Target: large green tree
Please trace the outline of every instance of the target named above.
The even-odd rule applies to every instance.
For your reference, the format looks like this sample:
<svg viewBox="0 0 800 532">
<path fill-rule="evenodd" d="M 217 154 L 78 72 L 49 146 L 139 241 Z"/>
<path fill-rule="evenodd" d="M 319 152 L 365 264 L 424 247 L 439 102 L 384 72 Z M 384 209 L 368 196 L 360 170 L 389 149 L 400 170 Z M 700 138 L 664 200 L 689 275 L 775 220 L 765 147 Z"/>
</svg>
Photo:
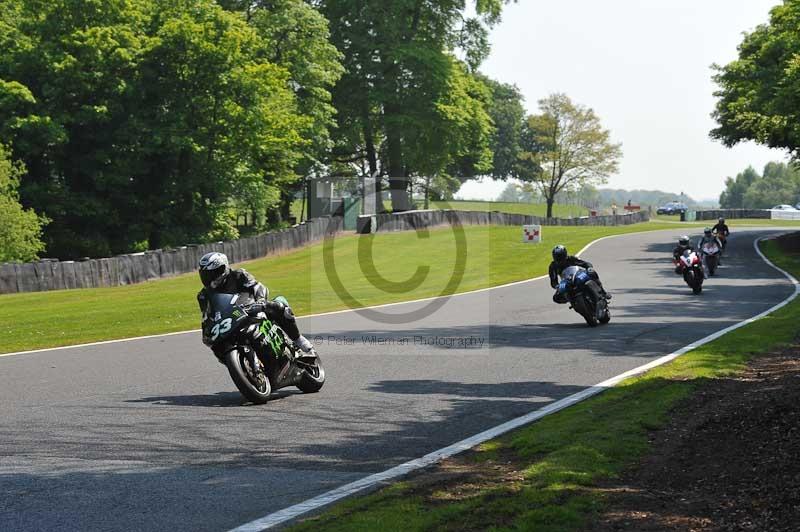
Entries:
<svg viewBox="0 0 800 532">
<path fill-rule="evenodd" d="M 493 156 L 492 165 L 489 173 L 493 179 L 502 180 L 518 176 L 519 168 L 519 156 L 522 151 L 522 134 L 526 119 L 526 114 L 521 93 L 516 86 L 500 82 L 484 76 L 479 77 L 491 89 L 491 99 L 488 107 L 488 111 L 494 125 L 490 146 Z"/>
<path fill-rule="evenodd" d="M 552 209 L 557 193 L 577 190 L 584 186 L 604 183 L 608 177 L 616 171 L 622 154 L 621 145 L 611 142 L 609 131 L 603 128 L 598 117 L 592 109 L 573 103 L 565 94 L 554 94 L 539 101 L 540 114 L 529 117 L 524 133 L 523 146 L 528 149 L 520 154 L 522 168 L 520 175 L 538 187 L 547 204 L 547 218 L 552 217 Z"/>
<path fill-rule="evenodd" d="M 330 32 L 327 19 L 315 8 L 303 0 L 220 0 L 220 4 L 233 11 L 241 14 L 258 35 L 260 42 L 258 56 L 286 69 L 289 74 L 289 83 L 297 99 L 297 110 L 306 120 L 302 136 L 309 141 L 302 148 L 302 156 L 296 168 L 296 174 L 307 175 L 321 169 L 321 162 L 327 158 L 332 146 L 329 130 L 335 126 L 336 111 L 333 105 L 331 90 L 343 73 L 341 63 L 342 55 L 330 41 Z M 284 219 L 288 216 L 293 194 L 302 183 L 298 180 L 295 186 L 282 188 L 280 192 L 280 216 Z M 251 205 L 264 195 L 247 195 L 253 198 L 245 202 Z"/>
<path fill-rule="evenodd" d="M 21 186 L 22 200 L 54 220 L 45 233 L 49 253 L 62 257 L 116 253 L 138 248 L 172 245 L 219 235 L 235 236 L 227 215 L 232 203 L 257 200 L 259 209 L 276 208 L 282 192 L 298 179 L 297 170 L 325 141 L 333 112 L 322 88 L 339 76 L 335 50 L 326 49 L 326 60 L 317 64 L 296 52 L 321 23 L 299 2 L 283 2 L 274 12 L 254 11 L 249 24 L 243 16 L 226 11 L 211 0 L 115 0 L 78 2 L 71 0 L 9 0 L 3 3 L 4 17 L 0 27 L 0 42 L 4 47 L 0 65 L 0 132 L 7 134 L 15 155 L 24 161 L 29 171 Z M 297 30 L 286 35 L 269 33 L 282 25 Z M 279 21 L 263 21 L 272 15 Z"/>
<path fill-rule="evenodd" d="M 367 174 L 388 176 L 394 210 L 403 210 L 409 207 L 408 185 L 412 177 L 428 173 L 435 175 L 457 168 L 462 170 L 472 162 L 478 172 L 487 168 L 485 153 L 492 130 L 484 107 L 480 103 L 487 93 L 477 87 L 472 72 L 488 54 L 487 28 L 499 19 L 503 0 L 476 0 L 474 17 L 466 17 L 466 0 L 399 0 L 391 2 L 376 0 L 316 0 L 315 4 L 330 21 L 332 41 L 344 55 L 345 74 L 334 89 L 334 103 L 339 112 L 339 126 L 336 131 L 333 161 L 359 165 Z M 463 52 L 464 64 L 454 60 L 452 53 L 457 48 Z M 458 109 L 478 111 L 468 116 Z"/>
<path fill-rule="evenodd" d="M 719 99 L 713 116 L 720 125 L 711 132 L 712 137 L 721 141 L 727 146 L 750 140 L 775 148 L 788 149 L 795 157 L 800 155 L 800 50 L 800 0 L 785 0 L 771 11 L 769 23 L 758 26 L 753 32 L 746 34 L 740 46 L 738 59 L 723 67 L 716 67 L 717 72 L 714 78 L 720 89 L 714 95 Z"/>
<path fill-rule="evenodd" d="M 0 262 L 19 261 L 31 261 L 37 259 L 39 254 L 44 250 L 44 244 L 41 239 L 41 230 L 48 220 L 39 216 L 31 209 L 24 209 L 19 202 L 18 194 L 19 180 L 24 173 L 24 168 L 20 163 L 12 164 L 8 150 L 0 143 Z"/>
</svg>

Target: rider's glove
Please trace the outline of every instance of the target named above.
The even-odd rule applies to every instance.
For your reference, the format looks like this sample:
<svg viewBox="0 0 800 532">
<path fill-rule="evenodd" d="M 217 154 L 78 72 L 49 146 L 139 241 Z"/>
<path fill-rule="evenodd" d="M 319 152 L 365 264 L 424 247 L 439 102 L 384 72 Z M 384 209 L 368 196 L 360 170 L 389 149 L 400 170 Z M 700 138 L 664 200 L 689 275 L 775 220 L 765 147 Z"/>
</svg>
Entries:
<svg viewBox="0 0 800 532">
<path fill-rule="evenodd" d="M 260 313 L 264 312 L 265 308 L 265 306 L 263 302 L 259 302 L 254 304 L 247 308 L 247 314 L 251 316 L 255 316 L 259 314 Z"/>
</svg>

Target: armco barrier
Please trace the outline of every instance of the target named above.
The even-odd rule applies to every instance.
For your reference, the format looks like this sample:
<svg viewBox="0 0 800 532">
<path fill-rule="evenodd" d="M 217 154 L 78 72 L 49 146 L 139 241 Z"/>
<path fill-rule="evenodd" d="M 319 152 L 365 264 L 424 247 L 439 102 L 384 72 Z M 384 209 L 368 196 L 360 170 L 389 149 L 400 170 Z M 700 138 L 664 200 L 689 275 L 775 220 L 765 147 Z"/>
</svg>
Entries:
<svg viewBox="0 0 800 532">
<path fill-rule="evenodd" d="M 714 209 L 710 210 L 696 211 L 696 221 L 711 220 L 716 220 L 720 218 L 731 219 L 771 219 L 771 211 L 763 209 Z"/>
<path fill-rule="evenodd" d="M 0 294 L 80 288 L 105 287 L 133 284 L 194 271 L 199 257 L 210 251 L 224 251 L 233 263 L 260 258 L 322 240 L 326 234 L 343 231 L 342 217 L 326 217 L 312 220 L 286 229 L 228 242 L 184 246 L 175 249 L 159 250 L 81 261 L 62 261 L 47 259 L 32 263 L 0 263 Z"/>
<path fill-rule="evenodd" d="M 529 215 L 494 212 L 443 210 L 421 210 L 392 214 L 384 214 L 359 216 L 358 229 L 359 233 L 411 230 L 419 228 L 456 224 L 469 225 L 527 225 L 532 224 L 554 226 L 609 226 L 626 225 L 649 221 L 649 212 L 641 211 L 631 214 L 573 218 L 547 218 Z"/>
</svg>

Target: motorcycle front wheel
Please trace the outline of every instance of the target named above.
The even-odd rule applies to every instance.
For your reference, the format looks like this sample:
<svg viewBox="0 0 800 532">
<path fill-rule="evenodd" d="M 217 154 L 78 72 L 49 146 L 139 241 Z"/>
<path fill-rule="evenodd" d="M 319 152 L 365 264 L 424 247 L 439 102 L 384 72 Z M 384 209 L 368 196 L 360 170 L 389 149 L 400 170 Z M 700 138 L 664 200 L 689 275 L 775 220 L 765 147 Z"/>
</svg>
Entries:
<svg viewBox="0 0 800 532">
<path fill-rule="evenodd" d="M 585 300 L 584 296 L 580 295 L 574 300 L 573 305 L 574 309 L 582 316 L 590 327 L 595 327 L 598 325 L 598 321 L 592 309 L 592 306 Z"/>
<path fill-rule="evenodd" d="M 271 385 L 266 375 L 261 371 L 257 371 L 252 368 L 252 363 L 242 349 L 233 349 L 224 355 L 223 360 L 236 387 L 245 398 L 251 402 L 257 404 L 265 404 L 268 400 L 271 390 Z"/>
<path fill-rule="evenodd" d="M 709 276 L 714 276 L 717 268 L 717 257 L 715 256 L 709 256 L 707 259 L 707 265 L 709 273 Z"/>
<path fill-rule="evenodd" d="M 610 322 L 611 318 L 610 310 L 609 310 L 607 302 L 603 300 L 599 305 L 601 308 L 601 313 L 602 315 L 599 320 L 599 324 L 606 324 Z"/>
</svg>

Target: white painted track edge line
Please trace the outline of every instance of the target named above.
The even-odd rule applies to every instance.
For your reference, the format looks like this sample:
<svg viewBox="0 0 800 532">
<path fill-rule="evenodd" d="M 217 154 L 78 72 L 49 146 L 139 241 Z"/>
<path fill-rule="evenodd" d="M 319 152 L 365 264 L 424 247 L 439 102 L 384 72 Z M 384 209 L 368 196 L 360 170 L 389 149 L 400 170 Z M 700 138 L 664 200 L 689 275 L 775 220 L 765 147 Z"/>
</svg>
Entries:
<svg viewBox="0 0 800 532">
<path fill-rule="evenodd" d="M 164 337 L 200 332 L 200 329 L 179 331 L 134 337 L 99 341 L 87 343 L 62 346 L 25 351 L 4 353 L 0 354 L 0 358 L 7 357 L 48 352 L 53 351 L 57 351 L 102 345 L 127 342 Z"/>
<path fill-rule="evenodd" d="M 424 302 L 444 298 L 449 298 L 504 288 L 521 284 L 534 282 L 548 277 L 547 274 L 523 280 L 447 295 L 434 296 L 426 298 L 362 307 L 355 309 L 345 309 L 320 313 L 298 316 L 298 320 L 365 310 L 384 308 L 392 306 Z M 133 341 L 200 332 L 200 329 L 187 330 L 125 338 L 100 341 L 32 350 L 4 353 L 0 354 L 0 358 L 7 357 L 73 349 Z M 596 243 L 604 240 L 638 233 L 634 232 L 605 236 L 590 242 L 576 254 L 581 255 Z"/>
<path fill-rule="evenodd" d="M 753 242 L 754 250 L 767 264 L 784 275 L 794 287 L 792 294 L 782 301 L 757 315 L 723 329 L 694 342 L 678 350 L 580 391 L 520 417 L 511 420 L 431 453 L 381 472 L 354 481 L 302 502 L 270 514 L 230 530 L 229 532 L 256 532 L 285 523 L 309 512 L 316 510 L 387 481 L 395 479 L 472 448 L 498 436 L 557 412 L 602 392 L 631 377 L 639 375 L 673 360 L 732 331 L 752 323 L 786 306 L 800 294 L 800 284 L 796 278 L 770 261 L 761 251 L 758 244 L 766 237 L 758 237 Z M 581 253 L 594 243 L 593 241 Z"/>
</svg>

